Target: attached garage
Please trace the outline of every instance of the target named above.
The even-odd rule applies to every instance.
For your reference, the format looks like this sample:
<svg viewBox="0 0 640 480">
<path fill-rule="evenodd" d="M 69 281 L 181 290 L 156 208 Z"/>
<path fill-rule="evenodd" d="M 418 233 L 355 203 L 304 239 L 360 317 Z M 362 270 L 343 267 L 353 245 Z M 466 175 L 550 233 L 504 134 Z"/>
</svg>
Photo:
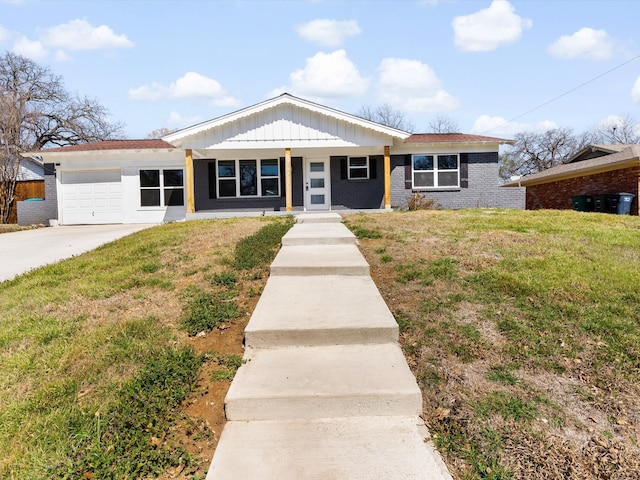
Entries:
<svg viewBox="0 0 640 480">
<path fill-rule="evenodd" d="M 123 223 L 123 193 L 121 175 L 121 170 L 99 170 L 97 171 L 63 171 L 59 173 L 62 204 L 62 215 L 61 222 L 66 225 L 75 224 L 100 224 Z"/>
</svg>

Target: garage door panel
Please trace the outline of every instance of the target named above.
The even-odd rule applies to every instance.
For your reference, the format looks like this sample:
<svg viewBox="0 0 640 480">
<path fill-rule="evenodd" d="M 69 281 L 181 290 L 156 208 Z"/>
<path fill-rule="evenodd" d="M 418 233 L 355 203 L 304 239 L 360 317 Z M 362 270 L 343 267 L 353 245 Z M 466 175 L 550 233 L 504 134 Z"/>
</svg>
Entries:
<svg viewBox="0 0 640 480">
<path fill-rule="evenodd" d="M 107 171 L 61 172 L 61 182 L 63 205 L 63 223 L 68 224 L 83 224 L 122 223 L 123 211 L 121 173 L 118 169 Z"/>
</svg>

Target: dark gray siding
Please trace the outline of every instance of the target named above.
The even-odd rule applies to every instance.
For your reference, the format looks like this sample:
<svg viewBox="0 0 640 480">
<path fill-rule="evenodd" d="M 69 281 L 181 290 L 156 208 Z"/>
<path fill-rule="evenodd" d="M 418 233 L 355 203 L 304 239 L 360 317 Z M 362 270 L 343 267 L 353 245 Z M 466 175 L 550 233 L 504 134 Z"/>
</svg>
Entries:
<svg viewBox="0 0 640 480">
<path fill-rule="evenodd" d="M 486 153 L 468 153 L 468 187 L 449 190 L 414 190 L 405 187 L 405 155 L 392 155 L 392 171 L 391 178 L 392 200 L 392 207 L 397 208 L 405 207 L 410 196 L 416 193 L 423 194 L 426 199 L 434 199 L 438 207 L 445 209 L 480 208 L 524 208 L 524 189 L 516 188 L 499 188 L 498 153 L 494 152 Z"/>
<path fill-rule="evenodd" d="M 194 160 L 194 198 L 196 211 L 213 210 L 285 210 L 284 174 L 284 162 L 282 158 L 280 163 L 281 197 L 244 198 L 216 198 L 216 184 L 215 177 L 211 178 L 214 185 L 210 185 L 210 178 L 209 163 L 214 166 L 210 168 L 215 169 L 215 159 Z M 292 201 L 293 207 L 303 207 L 303 174 L 301 157 L 292 157 L 292 182 L 293 190 Z"/>
<path fill-rule="evenodd" d="M 377 156 L 372 156 L 369 158 L 370 168 L 370 178 L 373 170 L 375 178 L 363 180 L 347 180 L 342 163 L 342 157 L 331 157 L 331 199 L 332 207 L 340 208 L 359 209 L 378 209 L 384 207 L 384 188 L 383 157 Z M 375 162 L 375 166 L 371 166 L 371 162 Z"/>
</svg>

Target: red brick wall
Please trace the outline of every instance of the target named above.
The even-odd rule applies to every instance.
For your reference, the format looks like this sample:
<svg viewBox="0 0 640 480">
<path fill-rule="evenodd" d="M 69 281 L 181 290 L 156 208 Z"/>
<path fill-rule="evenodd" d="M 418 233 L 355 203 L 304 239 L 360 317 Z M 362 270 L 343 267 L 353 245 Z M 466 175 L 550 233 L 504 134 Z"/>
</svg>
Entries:
<svg viewBox="0 0 640 480">
<path fill-rule="evenodd" d="M 617 193 L 631 193 L 635 195 L 631 208 L 631 215 L 639 215 L 638 200 L 640 177 L 640 167 L 632 167 L 630 168 L 598 174 L 526 187 L 526 209 L 532 210 L 541 209 L 572 209 L 571 197 L 577 195 L 591 195 Z"/>
</svg>

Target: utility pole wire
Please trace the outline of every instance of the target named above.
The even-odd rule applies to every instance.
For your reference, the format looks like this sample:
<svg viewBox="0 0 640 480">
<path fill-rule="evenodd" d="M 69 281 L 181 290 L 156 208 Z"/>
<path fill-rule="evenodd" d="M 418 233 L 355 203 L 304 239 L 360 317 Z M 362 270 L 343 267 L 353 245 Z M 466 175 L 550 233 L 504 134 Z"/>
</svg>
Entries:
<svg viewBox="0 0 640 480">
<path fill-rule="evenodd" d="M 484 134 L 489 133 L 498 128 L 502 127 L 519 119 L 559 99 L 564 97 L 589 84 L 630 63 L 640 58 L 640 53 L 632 58 L 585 82 L 543 103 L 511 119 L 484 132 Z"/>
</svg>

